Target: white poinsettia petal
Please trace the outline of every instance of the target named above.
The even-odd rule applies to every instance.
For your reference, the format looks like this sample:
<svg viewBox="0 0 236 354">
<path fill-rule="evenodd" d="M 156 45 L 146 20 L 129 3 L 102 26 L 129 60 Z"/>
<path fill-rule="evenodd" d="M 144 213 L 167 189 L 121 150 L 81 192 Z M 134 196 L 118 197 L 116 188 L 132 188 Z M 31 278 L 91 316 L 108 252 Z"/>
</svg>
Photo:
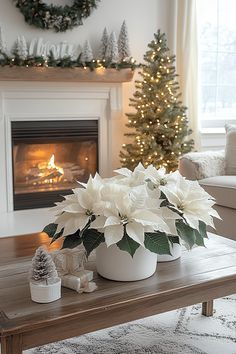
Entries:
<svg viewBox="0 0 236 354">
<path fill-rule="evenodd" d="M 145 225 L 144 228 L 144 232 L 150 232 L 148 233 L 155 232 L 155 225 Z"/>
<path fill-rule="evenodd" d="M 175 219 L 170 219 L 166 220 L 167 225 L 169 229 L 169 234 L 175 236 L 179 236 L 176 228 L 176 224 Z"/>
<path fill-rule="evenodd" d="M 133 173 L 140 172 L 145 172 L 145 168 L 140 161 L 139 163 L 135 168 Z"/>
<path fill-rule="evenodd" d="M 70 202 L 76 202 L 77 200 L 77 196 L 75 194 L 72 194 L 64 196 L 65 200 L 66 203 L 67 201 Z"/>
<path fill-rule="evenodd" d="M 85 188 L 87 187 L 87 183 L 82 182 L 78 181 L 77 181 L 79 185 L 80 185 Z"/>
<path fill-rule="evenodd" d="M 104 231 L 104 233 L 105 241 L 108 247 L 113 244 L 115 244 L 120 241 L 123 237 L 124 233 L 124 229 L 123 225 L 113 225 L 111 226 L 107 226 Z"/>
<path fill-rule="evenodd" d="M 179 196 L 174 192 L 176 192 L 174 187 L 172 192 L 172 189 L 171 191 L 168 185 L 168 187 L 162 186 L 159 187 L 162 192 L 163 192 L 170 203 L 176 206 L 177 205 L 181 202 L 180 201 Z"/>
<path fill-rule="evenodd" d="M 63 211 L 70 213 L 84 213 L 84 209 L 77 203 L 78 204 L 73 203 L 73 204 L 66 205 L 63 209 Z"/>
<path fill-rule="evenodd" d="M 147 168 L 145 173 L 147 178 L 149 178 L 153 181 L 155 182 L 159 177 L 159 175 L 158 171 L 153 165 L 149 165 Z"/>
<path fill-rule="evenodd" d="M 114 170 L 114 172 L 124 176 L 127 177 L 131 176 L 132 175 L 132 171 L 127 168 L 122 168 Z"/>
<path fill-rule="evenodd" d="M 131 188 L 130 194 L 130 198 L 132 202 L 134 207 L 140 209 L 140 208 L 144 208 L 146 203 L 147 196 L 147 192 L 146 187 L 145 185 L 140 185 L 142 186 L 139 186 Z"/>
<path fill-rule="evenodd" d="M 101 190 L 101 196 L 104 201 L 108 201 L 112 202 L 119 197 L 121 193 L 126 194 L 128 194 L 129 190 L 129 187 L 127 186 L 113 183 L 111 184 L 108 183 L 103 186 Z"/>
<path fill-rule="evenodd" d="M 106 219 L 104 227 L 106 227 L 116 225 L 120 225 L 121 223 L 121 222 L 120 218 L 119 218 L 115 216 L 110 216 Z"/>
<path fill-rule="evenodd" d="M 216 210 L 212 208 L 210 212 L 210 215 L 221 220 L 222 220 L 222 219 Z"/>
<path fill-rule="evenodd" d="M 70 214 L 71 217 L 68 219 L 64 226 L 63 236 L 67 236 L 73 234 L 79 230 L 81 229 L 81 223 L 86 225 L 86 224 L 88 221 L 88 217 L 86 217 L 86 221 L 83 216 L 79 218 L 74 216 L 73 214 Z"/>
<path fill-rule="evenodd" d="M 55 224 L 57 224 L 56 234 L 57 233 L 61 231 L 61 230 L 68 221 L 72 216 L 72 214 L 64 213 L 62 214 L 55 219 Z"/>
<path fill-rule="evenodd" d="M 131 238 L 138 243 L 143 246 L 144 246 L 144 228 L 141 224 L 134 221 L 133 222 L 129 222 L 126 226 L 126 231 L 130 238 Z"/>
<path fill-rule="evenodd" d="M 133 219 L 138 222 L 142 224 L 143 225 L 154 225 L 156 224 L 158 220 L 158 216 L 152 212 L 148 210 L 140 209 L 141 210 L 136 210 L 133 212 L 132 213 L 132 219 Z"/>
<path fill-rule="evenodd" d="M 77 228 L 73 221 L 74 220 L 71 220 L 69 221 L 65 224 L 64 229 L 62 236 L 66 237 L 66 236 L 74 234 L 78 229 Z"/>
<path fill-rule="evenodd" d="M 90 210 L 92 208 L 93 202 L 93 201 L 91 197 L 86 190 L 82 189 L 81 188 L 80 192 L 78 192 L 77 196 L 79 204 L 82 205 L 80 206 L 86 210 Z"/>
<path fill-rule="evenodd" d="M 95 217 L 97 218 L 91 223 L 90 228 L 99 229 L 100 229 L 104 228 L 105 222 L 106 221 L 106 217 L 104 216 L 97 216 L 99 217 Z"/>
<path fill-rule="evenodd" d="M 180 215 L 176 212 L 173 211 L 166 207 L 162 207 L 161 209 L 162 215 L 164 219 L 182 219 Z"/>
<path fill-rule="evenodd" d="M 184 214 L 184 217 L 189 225 L 193 228 L 197 230 L 199 230 L 199 221 L 196 219 L 192 219 L 194 218 L 187 216 L 189 215 Z"/>
<path fill-rule="evenodd" d="M 78 227 L 78 229 L 82 230 L 87 224 L 89 221 L 90 217 L 86 215 L 81 215 L 77 218 L 77 222 L 76 223 Z"/>
</svg>

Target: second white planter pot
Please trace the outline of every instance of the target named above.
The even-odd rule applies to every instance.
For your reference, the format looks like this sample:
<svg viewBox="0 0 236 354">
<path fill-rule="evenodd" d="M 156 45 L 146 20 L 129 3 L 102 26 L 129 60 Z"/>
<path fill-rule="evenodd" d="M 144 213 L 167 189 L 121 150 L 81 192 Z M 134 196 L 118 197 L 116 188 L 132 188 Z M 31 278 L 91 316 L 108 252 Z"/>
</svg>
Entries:
<svg viewBox="0 0 236 354">
<path fill-rule="evenodd" d="M 141 280 L 147 278 L 151 276 L 155 273 L 157 264 L 157 255 L 144 248 L 140 246 L 136 251 L 133 258 L 126 251 L 122 251 L 115 245 L 107 247 L 105 243 L 101 243 L 96 250 L 96 262 L 97 272 L 103 277 L 111 280 L 122 281 L 134 281 Z"/>
<path fill-rule="evenodd" d="M 181 257 L 182 252 L 182 248 L 180 244 L 176 243 L 174 243 L 173 246 L 170 247 L 171 253 L 171 255 L 166 254 L 160 255 L 158 253 L 157 257 L 157 261 L 160 262 L 164 262 L 173 261 Z"/>
</svg>

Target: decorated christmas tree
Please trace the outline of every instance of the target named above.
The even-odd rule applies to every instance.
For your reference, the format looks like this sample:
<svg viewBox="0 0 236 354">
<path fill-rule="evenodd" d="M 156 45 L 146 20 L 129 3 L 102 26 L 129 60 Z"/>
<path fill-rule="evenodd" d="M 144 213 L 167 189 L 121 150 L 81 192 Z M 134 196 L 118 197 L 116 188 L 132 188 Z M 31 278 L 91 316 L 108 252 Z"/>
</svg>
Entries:
<svg viewBox="0 0 236 354">
<path fill-rule="evenodd" d="M 42 247 L 42 246 L 37 249 L 34 257 L 32 260 L 32 267 L 30 273 L 30 279 L 36 282 L 44 282 L 48 285 L 48 282 L 52 282 L 59 277 L 58 276 L 58 275 L 55 265 L 51 256 L 44 247 Z"/>
<path fill-rule="evenodd" d="M 164 167 L 169 171 L 173 171 L 177 169 L 178 163 L 178 157 L 192 150 L 194 143 L 192 139 L 188 139 L 188 135 L 192 133 L 188 126 L 188 119 L 186 115 L 187 108 L 183 105 L 180 99 L 179 85 L 176 80 L 175 65 L 174 67 L 175 56 L 170 54 L 167 45 L 166 36 L 159 31 L 154 35 L 154 39 L 148 46 L 149 48 L 144 57 L 145 64 L 141 73 L 142 81 L 136 81 L 136 91 L 134 94 L 134 98 L 130 99 L 130 106 L 134 106 L 135 112 L 127 114 L 128 118 L 128 122 L 127 127 L 131 129 L 131 132 L 124 134 L 132 140 L 128 144 L 123 144 L 123 149 L 120 154 L 122 165 L 132 169 L 140 162 L 145 166 L 152 164 L 157 168 Z"/>
</svg>

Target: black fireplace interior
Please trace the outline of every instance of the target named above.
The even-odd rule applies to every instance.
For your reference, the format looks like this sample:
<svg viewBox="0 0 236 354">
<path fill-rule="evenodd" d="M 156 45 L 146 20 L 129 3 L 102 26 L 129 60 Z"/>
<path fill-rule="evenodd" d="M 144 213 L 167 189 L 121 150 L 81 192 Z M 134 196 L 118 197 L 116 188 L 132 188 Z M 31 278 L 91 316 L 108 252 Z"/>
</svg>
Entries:
<svg viewBox="0 0 236 354">
<path fill-rule="evenodd" d="M 93 175 L 99 170 L 98 161 L 98 120 L 64 120 L 62 121 L 24 121 L 12 122 L 12 154 L 13 176 L 14 202 L 14 210 L 18 210 L 48 207 L 53 206 L 55 202 L 63 200 L 63 195 L 70 194 L 72 188 L 78 187 L 77 181 L 86 182 L 90 174 Z"/>
</svg>

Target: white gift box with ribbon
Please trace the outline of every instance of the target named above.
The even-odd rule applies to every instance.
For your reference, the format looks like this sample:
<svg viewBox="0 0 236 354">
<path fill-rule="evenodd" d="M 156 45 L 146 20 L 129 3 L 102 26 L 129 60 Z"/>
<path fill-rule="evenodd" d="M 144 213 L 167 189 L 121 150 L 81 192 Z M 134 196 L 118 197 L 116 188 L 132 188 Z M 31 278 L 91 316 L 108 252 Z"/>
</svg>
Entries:
<svg viewBox="0 0 236 354">
<path fill-rule="evenodd" d="M 84 265 L 87 260 L 85 251 L 78 247 L 77 247 L 73 249 L 68 249 L 68 248 L 52 252 L 51 255 L 56 266 L 58 274 L 62 281 L 62 286 L 72 289 L 80 293 L 85 292 L 91 292 L 97 289 L 95 282 L 92 282 L 93 276 L 93 271 L 84 269 Z"/>
</svg>

